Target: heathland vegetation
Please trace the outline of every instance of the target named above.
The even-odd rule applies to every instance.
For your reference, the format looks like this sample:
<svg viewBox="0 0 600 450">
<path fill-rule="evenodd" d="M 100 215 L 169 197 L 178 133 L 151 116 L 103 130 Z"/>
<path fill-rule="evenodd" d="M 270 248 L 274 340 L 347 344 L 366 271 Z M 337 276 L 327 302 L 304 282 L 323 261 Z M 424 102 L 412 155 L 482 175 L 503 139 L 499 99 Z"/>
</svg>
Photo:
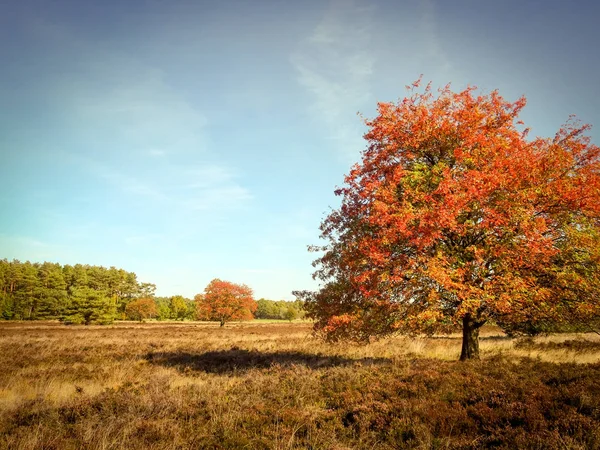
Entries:
<svg viewBox="0 0 600 450">
<path fill-rule="evenodd" d="M 495 328 L 481 328 L 481 361 L 459 362 L 461 335 L 407 338 L 399 335 L 361 346 L 325 342 L 312 335 L 310 323 L 276 323 L 242 322 L 219 327 L 218 323 L 177 322 L 121 323 L 105 326 L 64 326 L 58 322 L 0 322 L 0 448 L 17 450 L 50 449 L 277 449 L 482 449 L 600 449 L 600 337 L 596 335 L 564 334 L 522 339 L 508 338 Z"/>
</svg>

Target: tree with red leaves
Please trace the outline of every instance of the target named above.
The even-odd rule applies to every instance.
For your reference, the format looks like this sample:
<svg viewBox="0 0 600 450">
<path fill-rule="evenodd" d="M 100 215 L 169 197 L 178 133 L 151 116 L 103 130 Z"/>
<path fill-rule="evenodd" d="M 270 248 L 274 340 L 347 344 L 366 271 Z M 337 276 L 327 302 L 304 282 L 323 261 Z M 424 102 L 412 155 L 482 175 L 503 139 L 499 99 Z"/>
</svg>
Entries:
<svg viewBox="0 0 600 450">
<path fill-rule="evenodd" d="M 218 279 L 213 279 L 206 287 L 203 294 L 197 294 L 194 299 L 196 303 L 197 317 L 201 320 L 219 321 L 222 328 L 227 321 L 236 320 L 253 320 L 253 313 L 257 308 L 257 304 L 253 297 L 253 290 L 244 284 L 236 284 L 231 282 Z"/>
<path fill-rule="evenodd" d="M 510 104 L 495 91 L 487 95 L 475 95 L 476 88 L 470 87 L 456 94 L 447 86 L 434 95 L 430 84 L 421 92 L 418 81 L 409 88 L 410 96 L 397 103 L 379 103 L 377 117 L 367 121 L 366 146 L 360 163 L 353 166 L 342 187 L 334 192 L 341 197 L 341 208 L 332 211 L 321 224 L 322 236 L 329 244 L 311 249 L 324 252 L 315 262 L 315 278 L 322 282 L 320 291 L 295 293 L 306 301 L 306 309 L 315 321 L 315 329 L 331 340 L 344 339 L 365 340 L 394 333 L 433 333 L 461 326 L 464 335 L 460 360 L 479 358 L 479 328 L 489 321 L 513 327 L 520 323 L 565 322 L 589 323 L 600 316 L 600 150 L 585 134 L 589 127 L 571 119 L 551 138 L 527 139 L 528 129 L 520 129 L 519 114 L 526 102 L 524 97 Z"/>
</svg>

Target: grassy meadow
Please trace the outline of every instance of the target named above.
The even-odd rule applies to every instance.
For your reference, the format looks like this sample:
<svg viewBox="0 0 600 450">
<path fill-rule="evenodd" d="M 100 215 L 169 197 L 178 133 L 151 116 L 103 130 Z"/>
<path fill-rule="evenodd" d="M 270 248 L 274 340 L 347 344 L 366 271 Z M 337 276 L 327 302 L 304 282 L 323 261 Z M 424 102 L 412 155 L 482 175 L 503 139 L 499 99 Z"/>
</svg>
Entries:
<svg viewBox="0 0 600 450">
<path fill-rule="evenodd" d="M 228 324 L 223 328 L 211 323 L 121 323 L 111 326 L 66 326 L 52 322 L 0 322 L 0 449 L 231 449 L 393 449 L 404 448 L 433 449 L 474 448 L 600 449 L 600 336 L 565 334 L 526 339 L 510 339 L 494 328 L 484 329 L 481 336 L 482 361 L 459 363 L 460 335 L 419 338 L 394 337 L 367 345 L 327 344 L 312 337 L 309 323 L 246 322 Z"/>
</svg>

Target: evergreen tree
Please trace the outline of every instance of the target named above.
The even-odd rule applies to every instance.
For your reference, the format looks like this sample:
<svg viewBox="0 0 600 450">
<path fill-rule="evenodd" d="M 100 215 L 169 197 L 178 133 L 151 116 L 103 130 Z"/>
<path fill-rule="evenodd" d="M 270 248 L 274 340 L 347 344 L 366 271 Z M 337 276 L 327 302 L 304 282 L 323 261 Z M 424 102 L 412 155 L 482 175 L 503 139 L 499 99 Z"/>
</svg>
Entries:
<svg viewBox="0 0 600 450">
<path fill-rule="evenodd" d="M 103 292 L 87 287 L 77 287 L 72 289 L 66 315 L 64 321 L 69 324 L 83 324 L 88 325 L 93 323 L 104 324 L 109 324 L 113 322 L 116 314 L 116 306 L 112 300 Z"/>
</svg>

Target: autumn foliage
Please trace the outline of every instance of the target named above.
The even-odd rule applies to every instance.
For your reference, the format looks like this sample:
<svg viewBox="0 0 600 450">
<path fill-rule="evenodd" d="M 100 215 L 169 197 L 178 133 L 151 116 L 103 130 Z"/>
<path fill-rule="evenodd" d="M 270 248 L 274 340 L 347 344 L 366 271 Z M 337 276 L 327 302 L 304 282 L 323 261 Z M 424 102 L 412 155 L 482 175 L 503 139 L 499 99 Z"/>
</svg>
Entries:
<svg viewBox="0 0 600 450">
<path fill-rule="evenodd" d="M 158 310 L 156 304 L 154 300 L 150 298 L 140 298 L 142 299 L 135 300 L 131 302 L 126 306 L 125 311 L 126 315 L 128 319 L 141 321 L 145 319 L 152 318 L 158 316 Z"/>
<path fill-rule="evenodd" d="M 478 329 L 491 319 L 508 328 L 522 324 L 574 322 L 587 323 L 600 316 L 600 149 L 585 135 L 590 126 L 579 124 L 571 118 L 553 137 L 528 139 L 528 131 L 518 119 L 526 98 L 509 103 L 496 92 L 478 96 L 472 86 L 455 94 L 448 85 L 435 96 L 429 84 L 422 92 L 415 82 L 408 97 L 397 103 L 379 103 L 377 117 L 366 121 L 368 145 L 359 164 L 355 164 L 336 193 L 341 197 L 341 206 L 326 217 L 321 226 L 322 236 L 329 244 L 314 249 L 324 252 L 315 262 L 315 277 L 323 282 L 320 292 L 301 292 L 311 316 L 316 319 L 315 328 L 331 339 L 352 338 L 358 340 L 394 333 L 431 333 L 460 325 L 463 329 L 462 359 L 478 358 Z"/>
<path fill-rule="evenodd" d="M 219 321 L 222 327 L 227 321 L 236 320 L 253 320 L 253 314 L 257 308 L 257 304 L 253 297 L 253 290 L 246 285 L 234 283 L 217 279 L 213 279 L 206 287 L 203 294 L 197 294 L 194 299 L 196 303 L 197 313 L 198 318 L 202 320 Z"/>
</svg>

